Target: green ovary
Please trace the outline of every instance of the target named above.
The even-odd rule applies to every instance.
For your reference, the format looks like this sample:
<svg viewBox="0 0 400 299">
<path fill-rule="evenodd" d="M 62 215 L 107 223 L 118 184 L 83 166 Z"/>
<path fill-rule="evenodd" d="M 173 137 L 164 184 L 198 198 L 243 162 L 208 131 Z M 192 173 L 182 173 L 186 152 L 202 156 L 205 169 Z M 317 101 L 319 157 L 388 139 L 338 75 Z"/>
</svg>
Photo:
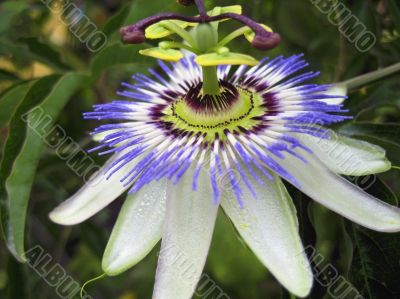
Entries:
<svg viewBox="0 0 400 299">
<path fill-rule="evenodd" d="M 173 123 L 175 128 L 196 133 L 207 133 L 206 141 L 214 142 L 217 133 L 222 141 L 225 137 L 224 131 L 227 129 L 232 132 L 236 130 L 240 127 L 250 130 L 261 122 L 253 118 L 265 115 L 266 109 L 262 107 L 262 98 L 256 93 L 241 89 L 238 89 L 239 95 L 237 99 L 227 107 L 220 108 L 216 102 L 211 109 L 204 109 L 194 108 L 188 105 L 187 101 L 183 97 L 172 104 L 163 111 L 165 115 L 162 120 Z"/>
</svg>

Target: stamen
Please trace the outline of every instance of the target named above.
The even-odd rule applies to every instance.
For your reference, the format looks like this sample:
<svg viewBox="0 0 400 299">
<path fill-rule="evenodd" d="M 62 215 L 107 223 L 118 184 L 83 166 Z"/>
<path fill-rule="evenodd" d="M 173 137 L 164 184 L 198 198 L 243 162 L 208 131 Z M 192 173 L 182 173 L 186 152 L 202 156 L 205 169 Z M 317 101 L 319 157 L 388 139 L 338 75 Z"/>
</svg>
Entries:
<svg viewBox="0 0 400 299">
<path fill-rule="evenodd" d="M 267 31 L 265 28 L 250 18 L 246 16 L 233 13 L 226 13 L 215 16 L 208 16 L 203 0 L 196 0 L 192 1 L 186 0 L 178 0 L 179 3 L 186 6 L 196 4 L 201 15 L 197 17 L 191 17 L 173 13 L 163 13 L 146 18 L 132 25 L 121 28 L 120 33 L 122 35 L 122 39 L 125 43 L 132 44 L 143 43 L 146 39 L 145 30 L 150 26 L 165 20 L 176 20 L 185 21 L 191 23 L 209 23 L 226 19 L 233 19 L 242 23 L 253 30 L 256 35 L 252 43 L 253 47 L 260 50 L 268 50 L 274 48 L 281 42 L 281 38 L 279 34 Z"/>
</svg>

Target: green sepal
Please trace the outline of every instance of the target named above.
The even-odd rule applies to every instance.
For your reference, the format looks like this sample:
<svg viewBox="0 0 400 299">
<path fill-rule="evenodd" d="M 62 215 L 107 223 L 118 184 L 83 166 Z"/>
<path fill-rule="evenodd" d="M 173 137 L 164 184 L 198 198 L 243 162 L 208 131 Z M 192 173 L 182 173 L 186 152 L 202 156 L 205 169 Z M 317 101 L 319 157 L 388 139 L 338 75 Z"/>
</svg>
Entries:
<svg viewBox="0 0 400 299">
<path fill-rule="evenodd" d="M 183 58 L 183 54 L 180 51 L 172 49 L 165 49 L 158 47 L 154 47 L 156 48 L 143 49 L 138 52 L 142 55 L 147 56 L 159 59 L 166 61 L 177 62 L 181 59 Z"/>
<path fill-rule="evenodd" d="M 232 53 L 214 53 L 206 54 L 198 56 L 195 60 L 198 65 L 205 67 L 211 66 L 226 65 L 244 65 L 255 66 L 260 62 L 251 56 L 238 53 Z"/>
</svg>

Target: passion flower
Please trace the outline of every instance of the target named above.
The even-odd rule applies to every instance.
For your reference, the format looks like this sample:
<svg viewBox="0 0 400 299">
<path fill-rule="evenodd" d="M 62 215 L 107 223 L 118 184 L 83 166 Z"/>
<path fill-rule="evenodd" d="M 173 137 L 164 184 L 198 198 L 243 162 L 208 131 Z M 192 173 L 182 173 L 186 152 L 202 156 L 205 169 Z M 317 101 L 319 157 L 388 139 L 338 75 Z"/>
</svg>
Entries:
<svg viewBox="0 0 400 299">
<path fill-rule="evenodd" d="M 134 82 L 122 82 L 123 90 L 117 93 L 125 99 L 95 106 L 94 111 L 83 114 L 85 118 L 108 121 L 94 130 L 94 134 L 101 144 L 93 150 L 112 155 L 102 171 L 92 178 L 97 184 L 88 184 L 51 213 L 51 220 L 64 225 L 73 225 L 84 221 L 101 210 L 127 190 L 128 194 L 103 257 L 103 269 L 107 275 L 117 275 L 133 266 L 143 259 L 162 238 L 161 248 L 153 299 L 189 299 L 194 292 L 206 260 L 219 207 L 223 209 L 248 245 L 276 278 L 290 291 L 300 297 L 308 296 L 314 279 L 301 242 L 295 208 L 282 180 L 286 180 L 316 201 L 360 225 L 379 231 L 394 232 L 400 230 L 400 209 L 380 201 L 339 175 L 362 175 L 386 171 L 391 167 L 382 149 L 368 143 L 340 136 L 323 127 L 348 119 L 342 103 L 346 97 L 343 92 L 332 92 L 332 86 L 304 83 L 317 76 L 317 72 L 301 72 L 307 65 L 301 55 L 263 59 L 260 63 L 250 56 L 231 52 L 225 47 L 230 40 L 244 34 L 258 48 L 268 48 L 276 44 L 279 35 L 272 34 L 267 27 L 250 22 L 244 17 L 234 17 L 249 25 L 220 40 L 216 22 L 224 20 L 234 13 L 222 12 L 238 8 L 215 8 L 216 16 L 210 16 L 200 7 L 200 17 L 189 18 L 178 17 L 179 21 L 171 21 L 171 13 L 153 17 L 121 30 L 126 41 L 139 41 L 131 36 L 160 38 L 177 32 L 186 43 L 164 42 L 157 48 L 142 50 L 143 54 L 175 62 L 171 65 L 159 60 L 159 68 L 150 70 L 150 75 L 137 74 L 133 76 Z M 351 158 L 363 161 L 362 167 L 339 167 L 346 157 L 327 154 L 323 146 L 334 141 L 337 149 L 351 153 Z M 190 261 L 191 268 L 183 267 L 168 251 L 174 247 Z M 188 26 L 194 28 L 189 32 L 185 30 Z M 236 70 L 231 65 L 240 65 Z"/>
</svg>

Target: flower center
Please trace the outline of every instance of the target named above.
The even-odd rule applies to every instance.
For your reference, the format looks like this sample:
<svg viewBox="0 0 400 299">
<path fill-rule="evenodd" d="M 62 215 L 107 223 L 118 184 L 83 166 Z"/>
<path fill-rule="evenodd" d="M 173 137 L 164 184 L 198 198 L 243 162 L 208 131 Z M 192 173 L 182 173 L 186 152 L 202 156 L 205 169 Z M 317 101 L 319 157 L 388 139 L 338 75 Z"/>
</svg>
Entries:
<svg viewBox="0 0 400 299">
<path fill-rule="evenodd" d="M 169 130 L 174 129 L 179 129 L 185 132 L 201 133 L 206 135 L 206 139 L 213 142 L 215 135 L 222 137 L 225 130 L 234 131 L 241 128 L 248 130 L 252 129 L 260 123 L 260 117 L 266 114 L 266 108 L 262 104 L 262 99 L 258 94 L 227 82 L 221 80 L 220 83 L 221 94 L 214 96 L 202 94 L 202 83 L 195 84 L 186 95 L 182 96 L 163 109 L 161 120 L 165 123 L 173 125 L 173 129 L 169 125 Z"/>
</svg>

